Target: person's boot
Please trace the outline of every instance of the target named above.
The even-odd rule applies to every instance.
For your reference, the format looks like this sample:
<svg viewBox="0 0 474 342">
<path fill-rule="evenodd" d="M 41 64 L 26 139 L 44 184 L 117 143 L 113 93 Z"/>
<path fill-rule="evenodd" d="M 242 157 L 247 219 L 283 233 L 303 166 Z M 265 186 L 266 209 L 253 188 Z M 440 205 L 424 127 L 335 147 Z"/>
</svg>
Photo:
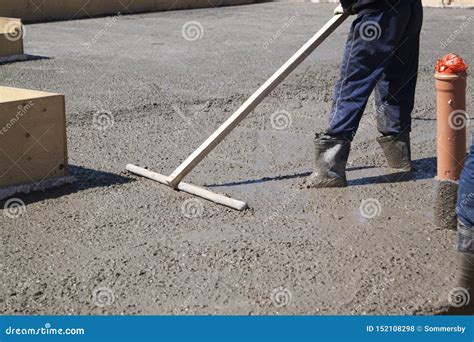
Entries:
<svg viewBox="0 0 474 342">
<path fill-rule="evenodd" d="M 315 145 L 315 168 L 313 173 L 309 176 L 304 185 L 307 188 L 343 187 L 347 186 L 346 172 L 346 166 L 350 150 L 350 140 L 343 137 L 335 137 L 323 134 L 316 134 L 314 143 Z"/>
<path fill-rule="evenodd" d="M 458 258 L 459 270 L 456 287 L 450 292 L 450 308 L 442 314 L 449 315 L 474 315 L 474 254 L 466 253 L 458 253 Z"/>
<path fill-rule="evenodd" d="M 388 135 L 377 138 L 377 141 L 381 147 L 387 160 L 389 166 L 394 169 L 401 172 L 410 172 L 412 169 L 411 155 L 410 140 L 410 136 L 408 132 L 395 135 Z"/>
</svg>

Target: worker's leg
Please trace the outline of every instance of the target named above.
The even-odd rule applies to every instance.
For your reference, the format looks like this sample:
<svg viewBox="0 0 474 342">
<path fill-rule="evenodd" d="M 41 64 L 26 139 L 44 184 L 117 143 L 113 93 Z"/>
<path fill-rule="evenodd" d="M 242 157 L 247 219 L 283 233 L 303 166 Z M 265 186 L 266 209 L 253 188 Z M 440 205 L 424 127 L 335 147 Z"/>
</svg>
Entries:
<svg viewBox="0 0 474 342">
<path fill-rule="evenodd" d="M 381 78 L 378 82 L 375 89 L 375 97 L 378 129 L 383 135 L 377 139 L 386 155 L 389 166 L 398 169 L 407 171 L 411 170 L 410 132 L 411 128 L 411 115 L 414 105 L 418 67 L 420 38 L 419 40 L 423 17 L 423 8 L 420 0 L 411 0 L 411 16 L 398 48 L 393 51 L 393 56 L 385 68 Z"/>
<path fill-rule="evenodd" d="M 451 314 L 474 314 L 474 213 L 474 143 L 471 148 L 464 167 L 459 184 L 458 196 L 456 210 L 459 222 L 458 226 L 457 239 L 458 261 L 459 267 L 456 288 L 451 292 L 460 298 L 453 298 L 453 305 L 448 313 Z"/>
<path fill-rule="evenodd" d="M 403 42 L 403 38 L 410 21 L 412 8 L 411 0 L 398 2 L 394 9 L 364 14 L 357 17 L 352 24 L 348 39 L 340 72 L 340 76 L 335 88 L 333 96 L 333 106 L 330 116 L 330 121 L 327 133 L 332 136 L 343 136 L 351 140 L 357 129 L 369 97 L 378 81 L 382 76 L 387 65 L 391 63 L 395 53 Z"/>
<path fill-rule="evenodd" d="M 474 246 L 473 242 L 474 232 L 474 144 L 470 147 L 470 152 L 466 160 L 464 168 L 460 178 L 457 202 L 456 211 L 460 225 L 458 232 L 458 245 L 457 243 L 458 252 L 474 254 Z"/>
<path fill-rule="evenodd" d="M 377 120 L 378 130 L 384 135 L 394 135 L 411 131 L 411 115 L 414 105 L 419 59 L 420 31 L 421 31 L 423 16 L 423 8 L 420 0 L 414 1 L 406 1 L 412 3 L 410 20 L 398 46 L 389 62 L 386 66 L 381 78 L 376 85 L 375 94 L 377 113 Z"/>
<path fill-rule="evenodd" d="M 315 169 L 311 176 L 306 180 L 305 186 L 309 188 L 332 187 L 347 186 L 345 169 L 350 147 L 350 143 L 357 129 L 369 97 L 385 68 L 390 62 L 393 57 L 393 51 L 396 51 L 400 44 L 405 31 L 410 21 L 411 9 L 410 0 L 405 1 L 398 1 L 394 9 L 359 15 L 352 24 L 345 50 L 339 78 L 336 85 L 333 96 L 333 104 L 327 134 L 317 134 L 315 141 Z"/>
</svg>

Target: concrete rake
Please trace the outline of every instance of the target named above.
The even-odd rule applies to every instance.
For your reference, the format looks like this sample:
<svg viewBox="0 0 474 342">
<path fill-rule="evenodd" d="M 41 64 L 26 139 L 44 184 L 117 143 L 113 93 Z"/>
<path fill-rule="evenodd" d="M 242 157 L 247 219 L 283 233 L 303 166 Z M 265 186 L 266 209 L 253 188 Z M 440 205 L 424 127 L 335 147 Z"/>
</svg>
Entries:
<svg viewBox="0 0 474 342">
<path fill-rule="evenodd" d="M 163 175 L 135 165 L 129 164 L 125 168 L 130 172 L 145 177 L 158 182 L 176 190 L 182 191 L 231 208 L 242 211 L 248 207 L 246 203 L 223 195 L 214 193 L 208 190 L 198 186 L 183 182 L 182 179 L 196 167 L 200 161 L 208 155 L 220 142 L 224 140 L 237 125 L 246 117 L 299 65 L 333 32 L 347 19 L 348 15 L 347 13 L 335 15 L 302 47 L 279 69 L 235 112 L 207 139 L 185 160 L 174 170 L 170 176 Z"/>
</svg>

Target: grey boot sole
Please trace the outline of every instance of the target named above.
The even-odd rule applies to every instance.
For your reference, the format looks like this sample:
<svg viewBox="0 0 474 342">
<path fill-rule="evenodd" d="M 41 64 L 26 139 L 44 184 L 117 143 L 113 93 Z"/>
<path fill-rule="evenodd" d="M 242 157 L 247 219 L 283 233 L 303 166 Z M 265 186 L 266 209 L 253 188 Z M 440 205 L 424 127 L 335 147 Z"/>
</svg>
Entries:
<svg viewBox="0 0 474 342">
<path fill-rule="evenodd" d="M 322 179 L 316 176 L 312 175 L 304 182 L 303 187 L 308 189 L 323 188 L 336 188 L 347 187 L 347 180 L 344 178 L 340 177 L 328 179 Z"/>
</svg>

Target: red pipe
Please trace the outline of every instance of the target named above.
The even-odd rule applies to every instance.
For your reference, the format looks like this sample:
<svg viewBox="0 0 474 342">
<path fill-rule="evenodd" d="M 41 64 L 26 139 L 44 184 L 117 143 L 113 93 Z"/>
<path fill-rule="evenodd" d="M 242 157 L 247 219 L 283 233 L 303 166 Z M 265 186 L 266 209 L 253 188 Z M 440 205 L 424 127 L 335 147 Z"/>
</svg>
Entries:
<svg viewBox="0 0 474 342">
<path fill-rule="evenodd" d="M 437 175 L 439 180 L 451 180 L 455 181 L 459 179 L 463 168 L 466 156 L 466 128 L 469 119 L 466 112 L 466 81 L 467 75 L 465 72 L 452 74 L 436 72 L 435 76 L 436 82 L 437 114 Z"/>
</svg>

